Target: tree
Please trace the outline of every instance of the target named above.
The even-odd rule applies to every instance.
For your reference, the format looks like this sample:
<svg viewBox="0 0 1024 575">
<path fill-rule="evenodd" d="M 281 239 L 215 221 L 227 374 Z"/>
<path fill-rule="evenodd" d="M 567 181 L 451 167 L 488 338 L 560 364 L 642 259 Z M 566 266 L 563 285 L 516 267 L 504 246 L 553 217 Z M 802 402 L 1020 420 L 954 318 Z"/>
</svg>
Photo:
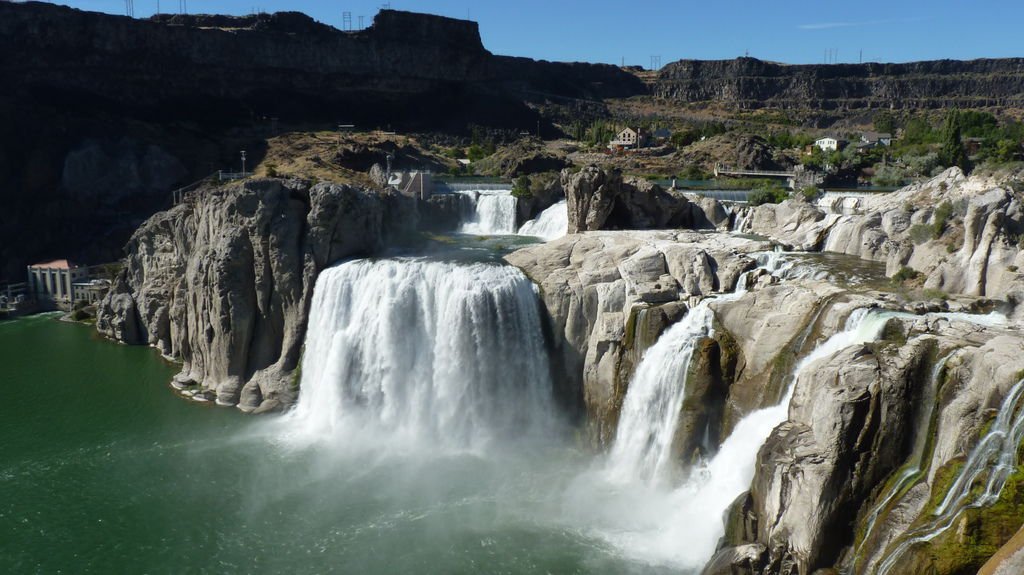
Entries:
<svg viewBox="0 0 1024 575">
<path fill-rule="evenodd" d="M 883 133 L 893 134 L 895 131 L 895 120 L 891 112 L 883 111 L 875 115 L 873 119 L 873 124 L 876 131 Z"/>
<path fill-rule="evenodd" d="M 954 109 L 947 114 L 942 137 L 942 145 L 939 154 L 939 159 L 941 164 L 947 167 L 957 166 L 966 172 L 968 169 L 968 159 L 966 151 L 963 145 L 961 134 L 962 132 L 960 110 Z"/>
</svg>

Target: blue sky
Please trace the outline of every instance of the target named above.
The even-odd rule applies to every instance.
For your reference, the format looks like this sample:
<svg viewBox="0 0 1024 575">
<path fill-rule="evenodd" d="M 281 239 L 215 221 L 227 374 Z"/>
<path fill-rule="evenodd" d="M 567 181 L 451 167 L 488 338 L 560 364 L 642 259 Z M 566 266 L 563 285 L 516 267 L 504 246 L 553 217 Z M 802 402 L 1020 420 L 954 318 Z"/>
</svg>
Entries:
<svg viewBox="0 0 1024 575">
<path fill-rule="evenodd" d="M 790 63 L 821 63 L 830 49 L 838 62 L 877 61 L 896 62 L 926 59 L 1024 56 L 1024 37 L 1019 30 L 1024 18 L 1024 3 L 1016 0 L 932 1 L 819 0 L 815 1 L 694 0 L 391 0 L 393 9 L 425 12 L 478 21 L 485 46 L 494 53 L 552 60 L 624 63 L 649 67 L 652 55 L 660 55 L 662 64 L 682 58 L 725 59 L 744 55 Z M 299 10 L 321 21 L 341 28 L 343 11 L 351 12 L 354 27 L 362 15 L 367 26 L 383 1 L 337 0 L 187 0 L 189 12 L 245 14 L 259 8 L 264 11 Z M 83 9 L 124 14 L 124 0 L 72 0 L 59 3 Z M 158 0 L 134 0 L 136 16 L 147 16 L 156 10 Z M 159 0 L 163 12 L 177 12 L 180 0 Z"/>
</svg>

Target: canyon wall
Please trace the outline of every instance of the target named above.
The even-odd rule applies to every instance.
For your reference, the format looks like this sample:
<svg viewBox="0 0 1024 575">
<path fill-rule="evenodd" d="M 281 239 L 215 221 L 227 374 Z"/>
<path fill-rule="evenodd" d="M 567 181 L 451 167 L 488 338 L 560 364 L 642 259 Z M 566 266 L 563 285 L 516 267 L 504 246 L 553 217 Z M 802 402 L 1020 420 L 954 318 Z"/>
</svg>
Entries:
<svg viewBox="0 0 1024 575">
<path fill-rule="evenodd" d="M 1024 104 L 1024 58 L 984 59 L 968 61 L 946 60 L 899 63 L 879 63 L 812 65 L 789 65 L 748 58 L 715 61 L 681 60 L 662 67 L 654 84 L 653 92 L 656 97 L 682 104 L 713 104 L 730 109 L 791 109 L 796 110 L 925 109 L 1002 107 L 1021 108 Z"/>
</svg>

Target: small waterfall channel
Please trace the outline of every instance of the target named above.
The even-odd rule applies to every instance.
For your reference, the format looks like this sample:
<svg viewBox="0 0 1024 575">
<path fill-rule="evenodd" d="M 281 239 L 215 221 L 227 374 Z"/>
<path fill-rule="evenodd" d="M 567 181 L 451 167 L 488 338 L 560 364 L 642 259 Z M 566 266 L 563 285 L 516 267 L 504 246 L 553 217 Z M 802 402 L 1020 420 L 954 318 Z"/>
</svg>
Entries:
<svg viewBox="0 0 1024 575">
<path fill-rule="evenodd" d="M 568 227 L 568 210 L 566 200 L 562 200 L 546 208 L 535 218 L 523 224 L 518 231 L 518 235 L 536 237 L 546 241 L 554 240 L 566 235 Z"/>
<path fill-rule="evenodd" d="M 1017 450 L 1024 437 L 1024 378 L 1015 384 L 1005 396 L 991 428 L 972 450 L 942 501 L 918 527 L 912 530 L 899 541 L 878 565 L 875 575 L 895 573 L 894 569 L 904 554 L 915 544 L 930 541 L 950 528 L 965 509 L 986 507 L 997 501 L 1007 480 L 1018 464 Z M 973 487 L 983 481 L 984 489 L 977 490 Z"/>
</svg>

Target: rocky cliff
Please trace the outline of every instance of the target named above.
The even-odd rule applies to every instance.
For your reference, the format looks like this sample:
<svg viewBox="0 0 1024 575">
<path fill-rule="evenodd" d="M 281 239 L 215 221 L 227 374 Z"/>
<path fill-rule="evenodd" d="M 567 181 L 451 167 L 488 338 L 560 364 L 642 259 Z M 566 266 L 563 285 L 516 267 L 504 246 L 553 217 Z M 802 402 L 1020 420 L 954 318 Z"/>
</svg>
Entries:
<svg viewBox="0 0 1024 575">
<path fill-rule="evenodd" d="M 367 29 L 346 33 L 318 23 L 299 13 L 286 13 L 237 18 L 222 16 L 166 16 L 147 21 L 83 11 L 47 3 L 0 2 L 0 123 L 0 197 L 5 209 L 0 225 L 0 280 L 22 278 L 25 264 L 49 257 L 65 257 L 94 263 L 113 260 L 131 233 L 145 218 L 169 205 L 169 190 L 238 164 L 238 150 L 249 150 L 250 166 L 258 161 L 273 126 L 352 123 L 359 127 L 468 133 L 471 125 L 507 130 L 552 133 L 554 129 L 524 102 L 545 96 L 599 98 L 640 93 L 646 88 L 635 76 L 614 66 L 544 62 L 491 55 L 482 45 L 476 23 L 384 9 Z"/>
<path fill-rule="evenodd" d="M 249 410 L 270 409 L 293 402 L 297 392 L 297 373 L 314 283 L 321 269 L 345 257 L 372 253 L 380 248 L 386 236 L 416 224 L 416 212 L 409 199 L 345 186 L 268 179 L 201 189 L 189 195 L 184 202 L 149 219 L 128 242 L 124 269 L 99 307 L 97 325 L 99 332 L 125 343 L 153 345 L 167 356 L 184 362 L 175 384 L 200 398 Z"/>
<path fill-rule="evenodd" d="M 646 347 L 652 344 L 664 328 L 684 316 L 690 303 L 711 294 L 733 291 L 741 273 L 755 266 L 754 260 L 744 254 L 767 249 L 770 244 L 726 235 L 695 232 L 598 232 L 568 236 L 556 241 L 521 249 L 506 257 L 507 261 L 523 270 L 540 288 L 542 300 L 551 320 L 551 333 L 564 391 L 584 412 L 594 444 L 606 444 L 613 436 L 630 375 Z"/>
<path fill-rule="evenodd" d="M 570 169 L 563 170 L 561 177 L 561 187 L 566 197 L 569 215 L 568 233 L 615 229 L 626 229 L 633 230 L 683 228 L 688 229 L 714 229 L 719 226 L 728 225 L 728 216 L 721 204 L 713 200 L 690 201 L 683 193 L 675 190 L 666 190 L 656 184 L 640 178 L 624 178 L 619 170 L 606 170 L 592 165 L 577 171 Z"/>
<path fill-rule="evenodd" d="M 966 177 L 958 168 L 951 168 L 936 178 L 904 188 L 894 193 L 851 198 L 827 198 L 814 205 L 796 198 L 779 204 L 768 204 L 740 213 L 742 231 L 765 235 L 798 250 L 842 253 L 885 263 L 887 274 L 892 276 L 907 268 L 922 275 L 924 287 L 946 293 L 990 297 L 1021 302 L 1022 277 L 1017 270 L 1024 262 L 1019 240 L 1024 228 L 1024 213 L 1019 193 L 1008 183 L 1015 180 L 1007 175 Z"/>
<path fill-rule="evenodd" d="M 748 58 L 739 58 L 734 60 L 710 61 L 684 60 L 671 63 L 661 69 L 652 89 L 656 97 L 683 104 L 712 103 L 730 108 L 747 109 L 767 108 L 805 110 L 922 109 L 994 107 L 1021 108 L 1024 104 L 1024 74 L 1021 59 L 985 59 L 969 61 L 942 60 L 893 64 L 874 63 L 819 65 L 788 65 Z"/>
<path fill-rule="evenodd" d="M 683 318 L 701 298 L 713 297 L 714 330 L 695 346 L 671 447 L 679 469 L 690 469 L 714 457 L 744 419 L 789 397 L 781 423 L 768 434 L 751 464 L 750 488 L 731 505 L 718 551 L 706 566 L 705 574 L 812 574 L 832 571 L 865 574 L 977 572 L 988 560 L 987 572 L 1011 573 L 1021 558 L 1024 470 L 1018 448 L 1024 436 L 1024 341 L 1018 327 L 1021 215 L 1014 174 L 965 176 L 953 168 L 929 181 L 875 197 L 829 198 L 816 204 L 795 200 L 726 213 L 725 224 L 761 235 L 660 231 L 588 231 L 506 256 L 538 284 L 567 380 L 587 416 L 591 441 L 611 445 L 634 371 L 644 353 L 667 327 Z M 600 229 L 613 211 L 644 213 L 614 174 L 594 169 L 562 176 L 577 230 Z M 823 349 L 819 347 L 844 330 L 855 310 L 873 309 L 885 321 L 878 340 Z M 796 256 L 764 251 L 774 244 L 811 253 Z M 876 261 L 877 271 L 868 273 L 852 261 Z M 748 290 L 739 296 L 715 297 L 739 285 Z M 882 282 L 869 273 L 897 275 L 897 283 Z M 814 252 L 823 250 L 859 259 L 847 261 Z M 650 220 L 623 218 L 621 222 L 651 226 Z M 845 276 L 838 272 L 845 266 L 858 267 Z"/>
</svg>

